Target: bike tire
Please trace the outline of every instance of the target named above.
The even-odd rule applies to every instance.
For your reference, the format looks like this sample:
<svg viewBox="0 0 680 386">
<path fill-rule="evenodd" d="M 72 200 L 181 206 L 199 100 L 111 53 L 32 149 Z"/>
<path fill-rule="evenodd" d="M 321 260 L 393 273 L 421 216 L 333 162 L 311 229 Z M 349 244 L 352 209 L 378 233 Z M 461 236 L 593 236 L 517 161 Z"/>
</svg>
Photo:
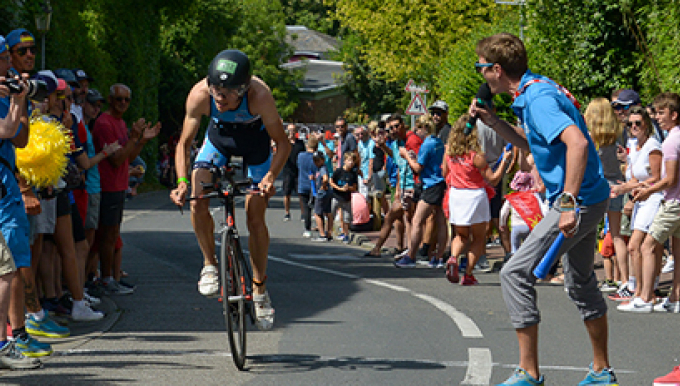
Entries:
<svg viewBox="0 0 680 386">
<path fill-rule="evenodd" d="M 243 370 L 246 358 L 246 320 L 247 310 L 245 296 L 246 295 L 244 271 L 244 266 L 245 262 L 238 241 L 233 234 L 225 230 L 222 234 L 222 244 L 220 260 L 220 273 L 223 286 L 223 307 L 228 339 L 233 361 L 239 370 Z M 240 297 L 234 301 L 229 301 L 230 296 Z"/>
</svg>

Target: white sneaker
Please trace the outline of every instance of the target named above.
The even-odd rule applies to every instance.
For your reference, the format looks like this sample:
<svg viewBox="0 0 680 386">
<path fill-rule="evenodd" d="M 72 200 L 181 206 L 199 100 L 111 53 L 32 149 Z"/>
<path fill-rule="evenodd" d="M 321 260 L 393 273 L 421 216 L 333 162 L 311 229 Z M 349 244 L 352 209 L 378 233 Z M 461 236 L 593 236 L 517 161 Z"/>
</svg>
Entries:
<svg viewBox="0 0 680 386">
<path fill-rule="evenodd" d="M 203 268 L 200 275 L 200 279 L 198 283 L 198 288 L 200 293 L 205 296 L 209 297 L 213 297 L 218 295 L 219 291 L 219 277 L 217 267 L 213 265 L 203 266 Z"/>
<path fill-rule="evenodd" d="M 85 290 L 84 293 L 84 299 L 89 305 L 94 306 L 101 304 L 101 300 L 99 298 L 89 295 Z"/>
<path fill-rule="evenodd" d="M 674 268 L 674 259 L 670 259 L 670 258 L 666 260 L 666 262 L 661 271 L 661 273 L 668 273 L 673 272 Z"/>
<path fill-rule="evenodd" d="M 640 297 L 636 297 L 628 303 L 621 304 L 617 306 L 617 310 L 624 312 L 649 313 L 653 312 L 654 308 L 654 302 L 644 302 Z"/>
<path fill-rule="evenodd" d="M 253 294 L 253 300 L 255 309 L 256 319 L 256 323 L 257 327 L 261 330 L 269 330 L 273 328 L 274 318 L 274 312 L 268 292 L 265 292 L 263 295 Z"/>
<path fill-rule="evenodd" d="M 668 298 L 664 298 L 663 300 L 658 303 L 654 306 L 654 312 L 659 312 L 680 313 L 680 301 L 676 302 L 670 302 Z"/>
<path fill-rule="evenodd" d="M 78 302 L 74 301 L 71 316 L 72 320 L 77 321 L 94 321 L 102 319 L 104 317 L 104 313 L 97 311 L 92 310 L 88 304 L 84 302 L 79 305 L 78 306 Z"/>
<path fill-rule="evenodd" d="M 312 236 L 312 235 L 311 231 L 304 231 L 302 235 L 304 239 L 305 238 L 311 238 Z"/>
</svg>

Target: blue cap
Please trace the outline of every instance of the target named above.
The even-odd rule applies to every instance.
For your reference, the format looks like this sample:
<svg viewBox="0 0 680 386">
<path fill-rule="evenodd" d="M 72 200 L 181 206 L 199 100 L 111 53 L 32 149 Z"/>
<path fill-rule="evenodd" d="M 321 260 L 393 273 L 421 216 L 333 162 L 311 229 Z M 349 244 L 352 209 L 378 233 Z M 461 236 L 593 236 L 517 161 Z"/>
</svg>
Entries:
<svg viewBox="0 0 680 386">
<path fill-rule="evenodd" d="M 0 54 L 6 52 L 9 48 L 4 37 L 0 35 Z"/>
<path fill-rule="evenodd" d="M 12 31 L 8 34 L 6 38 L 9 48 L 11 48 L 18 44 L 18 43 L 31 41 L 35 41 L 34 37 L 27 29 L 19 28 L 21 29 L 16 29 Z M 28 36 L 21 36 L 26 35 Z"/>
</svg>

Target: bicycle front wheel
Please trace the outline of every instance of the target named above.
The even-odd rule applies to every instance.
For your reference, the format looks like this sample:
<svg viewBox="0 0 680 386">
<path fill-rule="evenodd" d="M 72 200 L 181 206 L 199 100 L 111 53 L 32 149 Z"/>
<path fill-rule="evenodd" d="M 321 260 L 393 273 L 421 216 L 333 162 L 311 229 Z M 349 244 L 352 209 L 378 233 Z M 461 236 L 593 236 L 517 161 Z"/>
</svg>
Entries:
<svg viewBox="0 0 680 386">
<path fill-rule="evenodd" d="M 239 370 L 243 370 L 246 357 L 246 286 L 244 274 L 245 270 L 244 266 L 245 262 L 238 240 L 232 233 L 225 231 L 222 234 L 222 243 L 220 261 L 220 270 L 223 292 L 223 303 L 225 321 L 229 343 L 233 360 Z"/>
</svg>

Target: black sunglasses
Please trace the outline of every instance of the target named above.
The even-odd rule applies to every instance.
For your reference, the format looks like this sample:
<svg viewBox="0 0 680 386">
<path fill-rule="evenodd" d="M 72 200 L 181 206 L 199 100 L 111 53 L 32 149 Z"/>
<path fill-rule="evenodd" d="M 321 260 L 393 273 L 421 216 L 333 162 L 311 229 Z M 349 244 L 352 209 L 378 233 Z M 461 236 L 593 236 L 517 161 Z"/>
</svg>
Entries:
<svg viewBox="0 0 680 386">
<path fill-rule="evenodd" d="M 25 46 L 27 47 L 23 47 L 15 49 L 14 52 L 18 53 L 21 56 L 25 56 L 29 50 L 34 56 L 37 52 L 36 47 L 34 46 Z"/>
</svg>

